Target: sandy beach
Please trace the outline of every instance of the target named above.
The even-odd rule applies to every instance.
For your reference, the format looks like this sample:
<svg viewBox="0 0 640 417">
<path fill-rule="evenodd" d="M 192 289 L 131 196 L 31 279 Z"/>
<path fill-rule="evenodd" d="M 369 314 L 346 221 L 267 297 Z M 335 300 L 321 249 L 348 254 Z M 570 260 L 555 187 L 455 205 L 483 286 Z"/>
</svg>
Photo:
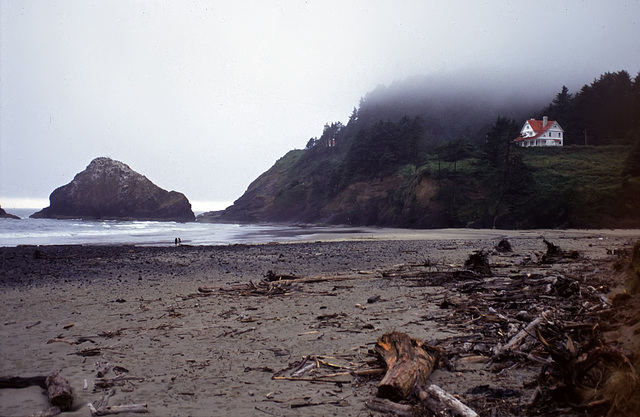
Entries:
<svg viewBox="0 0 640 417">
<path fill-rule="evenodd" d="M 613 308 L 611 300 L 621 291 L 622 277 L 615 267 L 640 237 L 639 230 L 535 231 L 453 231 L 448 235 L 426 237 L 425 233 L 399 230 L 357 236 L 323 235 L 316 241 L 287 244 L 157 247 L 115 246 L 25 246 L 0 249 L 0 313 L 0 376 L 29 377 L 57 372 L 70 382 L 74 396 L 74 407 L 62 416 L 90 416 L 89 403 L 96 404 L 105 393 L 101 385 L 116 389 L 108 404 L 146 404 L 151 416 L 296 416 L 358 416 L 381 415 L 365 406 L 375 395 L 381 375 L 361 376 L 354 371 L 377 368 L 372 350 L 378 338 L 388 332 L 401 331 L 446 351 L 449 365 L 439 367 L 429 379 L 484 416 L 530 415 L 542 365 L 532 359 L 497 366 L 491 351 L 549 308 L 558 319 L 591 322 L 599 312 Z M 39 386 L 20 389 L 0 389 L 0 416 L 29 416 L 47 408 L 47 398 Z M 492 274 L 480 277 L 459 274 L 470 254 L 482 250 L 487 252 Z M 624 329 L 610 328 L 606 335 L 617 350 L 632 349 L 638 338 L 639 323 Z M 547 248 L 541 236 L 569 253 L 576 252 L 579 256 L 546 263 L 541 262 Z M 565 278 L 580 288 L 566 297 L 553 289 Z M 509 297 L 500 288 L 512 288 L 515 283 L 532 297 Z M 505 253 L 494 250 L 501 238 L 507 238 L 514 251 Z M 264 281 L 268 276 L 286 278 L 279 281 Z M 107 371 L 99 378 L 98 371 L 108 363 Z M 316 364 L 303 369 L 303 362 Z"/>
</svg>

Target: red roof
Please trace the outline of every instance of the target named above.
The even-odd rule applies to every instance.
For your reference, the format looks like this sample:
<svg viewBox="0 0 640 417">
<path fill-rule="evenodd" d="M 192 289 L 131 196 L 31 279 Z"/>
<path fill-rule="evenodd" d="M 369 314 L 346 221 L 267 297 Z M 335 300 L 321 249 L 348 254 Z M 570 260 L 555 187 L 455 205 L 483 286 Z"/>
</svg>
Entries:
<svg viewBox="0 0 640 417">
<path fill-rule="evenodd" d="M 546 126 L 543 127 L 543 120 L 528 119 L 527 122 L 530 125 L 534 132 L 534 135 L 523 138 L 522 135 L 518 136 L 514 141 L 515 142 L 526 140 L 536 139 L 546 132 L 556 121 L 548 120 Z M 557 138 L 556 141 L 560 141 Z"/>
</svg>

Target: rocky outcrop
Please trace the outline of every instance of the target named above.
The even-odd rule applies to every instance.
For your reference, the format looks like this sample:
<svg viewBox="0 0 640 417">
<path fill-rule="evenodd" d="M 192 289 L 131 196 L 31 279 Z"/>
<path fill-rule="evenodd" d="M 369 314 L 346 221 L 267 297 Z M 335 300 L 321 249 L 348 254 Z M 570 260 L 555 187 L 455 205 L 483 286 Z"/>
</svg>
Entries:
<svg viewBox="0 0 640 417">
<path fill-rule="evenodd" d="M 195 217 L 188 199 L 181 193 L 174 191 L 167 191 L 157 186 L 144 176 L 134 171 L 127 164 L 104 157 L 95 159 L 68 184 L 54 190 L 50 196 L 50 206 L 30 216 L 34 218 L 50 218 L 63 219 L 68 218 L 171 221 L 194 221 Z"/>
<path fill-rule="evenodd" d="M 0 207 L 0 218 L 16 219 L 20 219 L 20 217 L 14 215 L 6 212 L 5 210 Z"/>
</svg>

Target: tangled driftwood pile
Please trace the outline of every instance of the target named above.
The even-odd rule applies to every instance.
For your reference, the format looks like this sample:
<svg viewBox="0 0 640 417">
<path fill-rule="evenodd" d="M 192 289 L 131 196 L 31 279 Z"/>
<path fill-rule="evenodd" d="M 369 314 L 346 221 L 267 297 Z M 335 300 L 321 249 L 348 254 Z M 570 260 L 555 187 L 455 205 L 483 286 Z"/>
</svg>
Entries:
<svg viewBox="0 0 640 417">
<path fill-rule="evenodd" d="M 309 356 L 274 375 L 274 379 L 338 383 L 346 383 L 345 378 L 374 378 L 387 372 L 379 383 L 378 396 L 366 404 L 372 410 L 400 415 L 412 415 L 422 412 L 444 415 L 479 415 L 508 415 L 605 415 L 608 410 L 625 411 L 624 398 L 638 396 L 637 358 L 631 352 L 605 342 L 603 332 L 611 327 L 611 316 L 618 314 L 631 297 L 625 292 L 610 300 L 606 295 L 609 291 L 608 282 L 599 280 L 593 270 L 593 265 L 580 263 L 580 255 L 574 251 L 567 252 L 545 239 L 547 253 L 532 253 L 525 256 L 512 253 L 509 242 L 501 241 L 494 252 L 499 261 L 490 262 L 491 255 L 484 250 L 471 254 L 463 266 L 423 264 L 400 265 L 380 273 L 388 279 L 401 279 L 407 285 L 424 286 L 441 285 L 453 290 L 438 306 L 447 313 L 439 319 L 443 325 L 464 335 L 439 340 L 433 347 L 402 333 L 385 334 L 379 338 L 373 353 L 379 361 L 348 365 L 330 364 L 319 357 Z M 497 375 L 525 367 L 533 377 L 522 386 L 532 393 L 525 398 L 518 388 L 506 389 L 487 386 L 474 387 L 467 392 L 472 399 L 467 406 L 426 380 L 438 364 L 454 372 L 468 363 L 480 363 Z M 271 277 L 264 285 L 303 283 L 306 279 L 297 277 L 275 280 Z M 571 274 L 552 269 L 553 264 L 571 264 Z M 624 389 L 611 389 L 621 381 Z M 260 288 L 252 284 L 252 296 Z M 627 320 L 640 320 L 637 314 Z M 240 294 L 247 295 L 247 287 Z M 260 293 L 270 295 L 273 290 Z M 589 275 L 589 281 L 580 278 Z M 344 279 L 364 278 L 353 276 Z"/>
</svg>

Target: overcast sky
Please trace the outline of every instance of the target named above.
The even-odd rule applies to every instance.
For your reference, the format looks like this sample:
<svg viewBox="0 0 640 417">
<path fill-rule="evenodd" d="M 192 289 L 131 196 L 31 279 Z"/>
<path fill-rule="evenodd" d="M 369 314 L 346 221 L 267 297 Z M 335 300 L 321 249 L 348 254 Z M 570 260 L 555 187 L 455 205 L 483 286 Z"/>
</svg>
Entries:
<svg viewBox="0 0 640 417">
<path fill-rule="evenodd" d="M 516 82 L 504 87 L 517 89 L 518 80 L 541 79 L 549 91 L 559 91 L 563 84 L 575 89 L 607 71 L 628 70 L 634 77 L 640 70 L 640 2 L 635 0 L 543 1 L 380 1 L 370 0 L 192 1 L 134 0 L 24 1 L 0 0 L 0 204 L 5 208 L 35 204 L 18 199 L 40 199 L 35 208 L 48 206 L 47 198 L 54 189 L 68 183 L 96 157 L 107 156 L 124 162 L 162 188 L 184 192 L 197 210 L 221 207 L 207 202 L 231 202 L 239 197 L 250 183 L 290 149 L 304 147 L 309 138 L 321 135 L 324 122 L 346 121 L 361 97 L 378 85 L 418 75 L 490 73 Z"/>
</svg>

